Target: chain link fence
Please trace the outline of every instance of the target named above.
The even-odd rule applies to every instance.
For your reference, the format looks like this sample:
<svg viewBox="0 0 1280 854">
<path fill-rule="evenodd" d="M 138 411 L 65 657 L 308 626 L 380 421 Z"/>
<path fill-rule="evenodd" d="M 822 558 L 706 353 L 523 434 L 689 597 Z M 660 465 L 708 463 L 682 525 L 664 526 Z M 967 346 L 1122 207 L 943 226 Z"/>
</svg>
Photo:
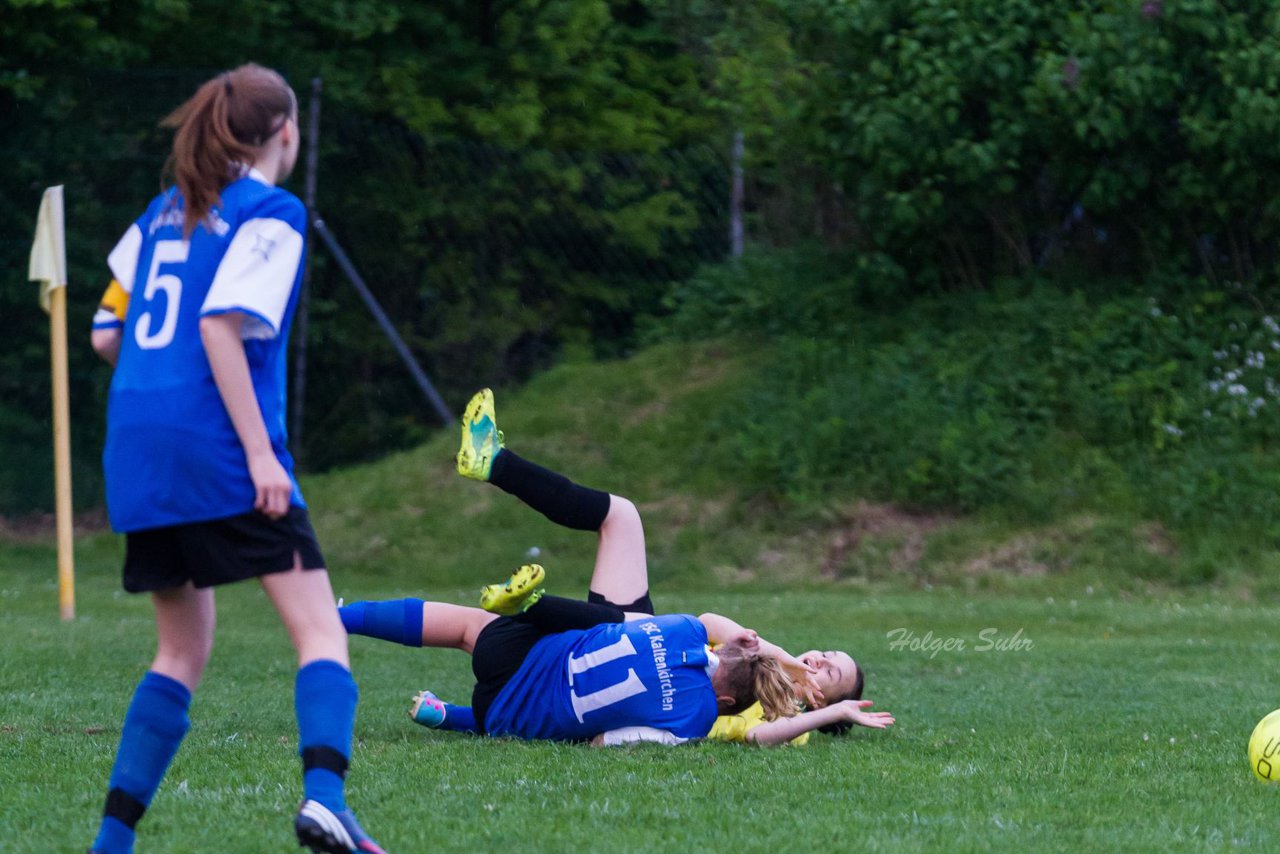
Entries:
<svg viewBox="0 0 1280 854">
<path fill-rule="evenodd" d="M 564 356 L 622 356 L 633 346 L 636 318 L 659 310 L 669 285 L 729 253 L 731 187 L 730 142 L 653 152 L 604 152 L 507 148 L 475 140 L 430 140 L 349 107 L 325 103 L 319 131 L 316 210 L 352 259 L 410 350 L 455 410 L 475 386 L 516 383 Z M 0 176 L 5 205 L 0 206 L 0 305 L 13 330 L 0 354 L 0 514 L 38 511 L 52 506 L 47 323 L 25 274 L 36 209 L 45 185 L 66 185 L 76 505 L 90 507 L 101 500 L 98 466 L 108 369 L 98 364 L 88 345 L 89 321 L 108 276 L 104 256 L 157 188 L 170 137 L 157 122 L 210 74 L 203 70 L 107 73 L 93 83 L 91 96 L 45 108 L 42 118 L 21 102 L 0 99 L 0 154 L 10 166 Z M 337 264 L 313 241 L 306 341 L 306 398 L 297 432 L 306 437 L 304 460 L 312 470 L 369 458 L 424 439 L 439 422 Z M 289 187 L 302 196 L 302 162 Z"/>
</svg>

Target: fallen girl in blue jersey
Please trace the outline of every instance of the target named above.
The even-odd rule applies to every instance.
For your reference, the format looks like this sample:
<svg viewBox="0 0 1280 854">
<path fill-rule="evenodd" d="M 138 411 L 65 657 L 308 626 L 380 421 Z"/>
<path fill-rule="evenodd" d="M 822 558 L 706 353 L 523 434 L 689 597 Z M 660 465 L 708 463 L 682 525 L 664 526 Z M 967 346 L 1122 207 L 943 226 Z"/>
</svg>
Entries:
<svg viewBox="0 0 1280 854">
<path fill-rule="evenodd" d="M 707 736 L 718 714 L 743 710 L 760 699 L 773 714 L 781 714 L 791 702 L 791 680 L 776 658 L 762 653 L 758 637 L 748 629 L 726 634 L 714 615 L 673 614 L 550 632 L 534 624 L 470 607 L 412 599 L 387 602 L 356 602 L 338 609 L 349 632 L 413 646 L 454 648 L 470 653 L 476 682 L 472 697 L 476 731 L 490 735 L 587 742 L 606 745 L 645 741 L 674 744 Z"/>
<path fill-rule="evenodd" d="M 719 715 L 707 738 L 715 740 L 745 742 L 764 746 L 785 743 L 806 744 L 810 732 L 816 729 L 830 730 L 842 723 L 882 729 L 895 723 L 891 713 L 864 711 L 872 704 L 870 700 L 847 699 L 799 711 L 782 702 L 782 712 L 769 713 L 758 702 L 743 710 Z M 500 613 L 515 613 L 517 618 L 553 631 L 566 626 L 599 622 L 622 622 L 628 617 L 636 620 L 637 614 L 625 614 L 621 609 L 603 603 L 587 603 L 543 594 L 541 586 L 542 568 L 532 564 L 519 569 L 505 585 L 491 585 L 482 592 L 482 607 Z M 467 733 L 477 732 L 473 709 L 446 703 L 429 691 L 421 691 L 415 698 L 410 714 L 414 721 L 427 727 Z M 828 675 L 827 684 L 837 684 L 844 678 L 839 669 L 852 665 L 841 660 L 839 653 L 823 653 L 817 672 L 833 669 Z M 701 619 L 712 624 L 721 634 L 733 634 L 742 628 L 726 618 L 706 613 Z"/>
<path fill-rule="evenodd" d="M 492 394 L 487 389 L 475 394 L 464 415 L 457 471 L 465 477 L 495 484 L 559 525 L 598 533 L 599 543 L 587 603 L 545 596 L 511 618 L 551 631 L 589 627 L 655 612 L 649 592 L 643 524 L 633 503 L 622 497 L 584 487 L 522 458 L 505 448 L 496 424 Z M 811 708 L 798 714 L 793 701 L 773 702 L 768 713 L 757 704 L 718 720 L 712 736 L 769 745 L 807 736 L 808 730 L 843 723 L 882 728 L 893 723 L 891 714 L 864 712 L 862 671 L 845 652 L 812 650 L 797 659 L 774 645 L 757 638 L 761 650 L 779 660 L 793 677 L 797 693 Z M 418 617 L 420 599 L 350 606 L 341 613 L 350 631 L 411 643 L 419 628 L 404 626 Z M 707 614 L 702 619 L 713 623 L 717 635 L 732 636 L 746 630 L 724 617 Z M 471 729 L 476 725 L 470 709 L 454 706 L 450 728 Z M 415 705 L 415 713 L 425 715 L 440 711 L 440 704 L 429 697 Z M 520 587 L 531 582 L 518 574 L 508 586 Z"/>
<path fill-rule="evenodd" d="M 335 610 L 327 570 L 292 469 L 284 428 L 287 340 L 302 275 L 306 212 L 300 200 L 279 186 L 295 165 L 299 147 L 296 96 L 278 72 L 248 64 L 210 79 L 163 123 L 176 131 L 169 163 L 175 185 L 155 197 L 107 257 L 113 281 L 94 320 L 92 344 L 115 369 L 109 392 L 104 463 L 108 509 L 113 529 L 126 535 L 123 586 L 129 592 L 151 594 L 159 644 L 150 668 L 138 684 L 125 717 L 101 822 L 90 852 L 126 854 L 134 849 L 135 833 L 190 725 L 188 708 L 212 651 L 215 623 L 214 586 L 257 578 L 283 622 L 298 656 L 295 692 L 304 797 L 293 822 L 298 844 L 330 854 L 383 851 L 361 828 L 345 801 L 344 778 L 350 757 L 357 688 L 348 667 L 347 636 Z M 225 848 L 215 835 L 192 844 L 203 851 Z"/>
<path fill-rule="evenodd" d="M 707 738 L 714 741 L 736 742 L 765 746 L 784 744 L 802 745 L 807 743 L 813 730 L 836 733 L 845 731 L 841 724 L 855 725 L 876 729 L 885 729 L 896 721 L 890 712 L 866 712 L 872 701 L 847 699 L 832 704 L 781 715 L 770 719 L 761 704 L 757 702 L 741 712 L 719 715 Z M 427 689 L 416 694 L 409 715 L 416 722 L 428 728 L 472 734 L 478 733 L 473 710 L 470 706 L 459 706 L 445 701 Z"/>
</svg>

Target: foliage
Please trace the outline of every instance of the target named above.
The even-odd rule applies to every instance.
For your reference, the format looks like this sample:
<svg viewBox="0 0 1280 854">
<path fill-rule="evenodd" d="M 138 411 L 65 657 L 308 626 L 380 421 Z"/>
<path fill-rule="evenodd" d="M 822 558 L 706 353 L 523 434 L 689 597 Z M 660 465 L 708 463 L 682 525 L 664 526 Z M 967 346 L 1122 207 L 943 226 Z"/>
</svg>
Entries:
<svg viewBox="0 0 1280 854">
<path fill-rule="evenodd" d="M 998 511 L 1040 519 L 1083 508 L 1124 508 L 1187 529 L 1250 530 L 1278 537 L 1274 521 L 1280 508 L 1273 462 L 1280 447 L 1280 427 L 1267 413 L 1280 405 L 1280 322 L 1260 312 L 1242 288 L 1166 287 L 1144 297 L 1105 289 L 1007 283 L 989 293 L 892 301 L 880 293 L 877 271 L 832 274 L 833 259 L 808 265 L 804 255 L 782 254 L 749 258 L 737 268 L 715 268 L 678 287 L 669 305 L 673 315 L 659 329 L 680 337 L 731 331 L 770 342 L 768 363 L 721 420 L 718 459 L 736 469 L 750 488 L 807 504 L 847 491 L 924 508 Z"/>
<path fill-rule="evenodd" d="M 325 81 L 319 207 L 451 404 L 477 385 L 521 382 L 556 361 L 630 353 L 643 318 L 701 289 L 733 310 L 703 317 L 703 329 L 729 332 L 742 312 L 768 315 L 743 327 L 778 334 L 825 316 L 834 335 L 851 326 L 845 299 L 883 305 L 941 291 L 1047 288 L 1098 280 L 1133 297 L 1119 312 L 1127 318 L 1174 282 L 1212 294 L 1251 294 L 1269 311 L 1280 262 L 1280 213 L 1262 176 L 1278 171 L 1275 80 L 1280 12 L 1262 1 L 1081 0 L 1065 9 L 1035 1 L 783 0 L 727 5 L 706 0 L 529 0 L 433 3 L 162 0 L 6 0 L 0 20 L 0 187 L 11 202 L 0 213 L 0 307 L 11 322 L 11 346 L 0 351 L 1 420 L 13 427 L 0 450 L 0 511 L 48 508 L 47 479 L 29 475 L 47 465 L 44 326 L 20 273 L 40 189 L 59 180 L 69 188 L 73 341 L 80 341 L 104 274 L 101 258 L 154 186 L 167 141 L 154 124 L 210 72 L 251 58 L 284 69 L 304 96 L 312 77 Z M 302 459 L 320 468 L 420 442 L 434 425 L 414 386 L 338 271 L 320 252 L 315 270 L 308 395 Z M 1180 454 L 1219 454 L 1183 422 L 1207 400 L 1165 394 L 1161 385 L 1187 366 L 1133 361 L 1118 339 L 1093 329 L 1130 384 L 1122 395 L 1095 377 L 1098 404 L 1077 408 L 1065 437 L 1039 414 L 1014 432 L 1046 441 L 1126 441 L 1143 430 Z M 785 279 L 728 293 L 734 270 L 705 274 L 674 298 L 668 284 L 725 252 L 726 147 L 735 129 L 745 134 L 749 225 L 758 246 L 818 240 L 843 251 L 823 278 Z M 922 396 L 950 395 L 959 420 L 927 441 L 930 448 L 1015 441 L 998 426 L 1019 379 L 956 390 L 938 380 L 917 386 Z M 105 374 L 82 344 L 72 354 L 80 501 L 93 504 Z M 1227 315 L 1206 301 L 1195 359 L 1225 345 Z M 927 502 L 965 491 L 966 470 L 994 454 L 970 448 Z M 1032 478 L 1026 463 L 1000 463 L 990 484 Z M 799 379 L 815 365 L 850 357 L 812 352 L 786 369 Z M 1159 437 L 1149 418 L 1185 431 Z M 1239 472 L 1258 471 L 1240 447 Z M 1138 334 L 1117 318 L 1115 336 Z"/>
<path fill-rule="evenodd" d="M 358 263 L 404 337 L 453 399 L 462 400 L 478 385 L 522 381 L 564 352 L 578 357 L 617 356 L 632 347 L 634 317 L 655 310 L 668 282 L 690 274 L 700 261 L 717 259 L 725 244 L 722 214 L 723 160 L 715 150 L 699 147 L 657 153 L 610 154 L 505 149 L 474 142 L 416 143 L 413 137 L 349 120 L 335 128 L 340 139 L 378 138 L 377 159 L 364 157 L 356 144 L 341 147 L 330 157 L 326 197 L 376 197 L 378 204 L 338 207 L 326 219 L 341 241 L 359 248 Z M 386 446 L 387 413 L 415 413 L 422 408 L 417 392 L 339 271 L 320 255 L 316 270 L 311 363 L 318 377 L 356 376 L 356 383 L 327 382 L 308 389 L 309 402 L 319 414 L 308 430 L 336 441 L 308 441 L 307 459 L 320 468 Z M 420 238 L 386 240 L 388 232 Z M 405 438 L 420 439 L 421 428 Z"/>
<path fill-rule="evenodd" d="M 76 418 L 77 493 L 82 504 L 99 500 L 96 475 L 106 374 L 85 346 L 84 331 L 105 278 L 105 253 L 155 189 L 168 142 L 155 123 L 211 73 L 250 59 L 283 69 L 306 103 L 309 79 L 324 80 L 319 208 L 448 399 L 459 402 L 477 385 L 527 377 L 560 353 L 613 355 L 628 348 L 634 315 L 657 304 L 664 282 L 723 252 L 724 156 L 704 142 L 715 137 L 718 120 L 700 102 L 699 68 L 664 27 L 660 4 L 571 0 L 502 3 L 272 2 L 6 2 L 0 26 L 0 152 L 9 164 L 0 183 L 10 203 L 0 214 L 0 255 L 10 273 L 0 283 L 0 295 L 17 347 L 0 351 L 6 416 L 19 422 L 0 451 L 0 513 L 49 508 L 48 478 L 28 476 L 46 464 L 48 395 L 44 325 L 22 273 L 40 190 L 57 181 L 67 186 Z M 435 420 L 396 357 L 340 274 L 319 252 L 311 351 L 314 381 L 308 387 L 306 460 L 317 467 L 376 455 L 421 439 Z"/>
<path fill-rule="evenodd" d="M 983 287 L 998 275 L 1044 269 L 1139 278 L 1160 271 L 1190 272 L 1210 280 L 1275 281 L 1280 212 L 1259 176 L 1276 171 L 1275 139 L 1280 94 L 1274 82 L 1280 15 L 1271 3 L 1078 1 L 1067 8 L 1035 1 L 942 3 L 932 0 L 775 2 L 766 4 L 785 24 L 797 68 L 805 71 L 805 86 L 789 89 L 789 107 L 773 109 L 747 128 L 764 161 L 798 164 L 779 174 L 765 196 L 807 195 L 818 233 L 830 241 L 886 252 L 909 272 L 914 288 Z M 757 83 L 766 94 L 785 87 L 786 74 Z"/>
</svg>

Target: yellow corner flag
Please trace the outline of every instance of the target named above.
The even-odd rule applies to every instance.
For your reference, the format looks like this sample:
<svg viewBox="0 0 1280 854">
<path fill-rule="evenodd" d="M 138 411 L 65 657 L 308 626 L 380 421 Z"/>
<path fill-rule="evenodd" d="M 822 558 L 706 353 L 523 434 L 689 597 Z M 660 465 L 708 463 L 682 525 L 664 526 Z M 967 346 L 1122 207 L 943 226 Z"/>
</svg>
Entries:
<svg viewBox="0 0 1280 854">
<path fill-rule="evenodd" d="M 37 219 L 36 233 L 29 264 L 29 280 L 41 282 L 40 303 L 46 314 L 50 312 L 50 295 L 53 290 L 67 286 L 64 223 L 63 187 L 59 185 L 46 189 L 42 198 Z"/>
<path fill-rule="evenodd" d="M 70 453 L 70 433 L 66 317 L 66 265 L 64 223 L 63 186 L 56 186 L 46 189 L 41 201 L 29 268 L 29 279 L 41 282 L 40 302 L 43 309 L 50 315 L 57 543 L 60 612 L 63 620 L 74 619 L 74 573 Z"/>
</svg>

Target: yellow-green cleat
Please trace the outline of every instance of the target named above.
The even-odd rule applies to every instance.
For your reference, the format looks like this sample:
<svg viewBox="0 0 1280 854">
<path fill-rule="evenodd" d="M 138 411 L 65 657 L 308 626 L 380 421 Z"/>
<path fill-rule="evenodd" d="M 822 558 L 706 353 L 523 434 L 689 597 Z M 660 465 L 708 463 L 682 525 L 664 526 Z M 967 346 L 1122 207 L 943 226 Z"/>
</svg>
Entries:
<svg viewBox="0 0 1280 854">
<path fill-rule="evenodd" d="M 485 611 L 505 616 L 512 616 L 526 610 L 538 601 L 544 593 L 542 586 L 545 576 L 544 568 L 537 564 L 527 564 L 515 571 L 506 583 L 486 585 L 481 592 L 480 605 Z"/>
<path fill-rule="evenodd" d="M 475 480 L 488 481 L 492 470 L 493 461 L 503 446 L 504 440 L 502 432 L 497 429 L 492 391 L 486 387 L 475 394 L 466 407 L 461 426 L 461 445 L 456 457 L 457 471 L 464 477 Z"/>
</svg>

